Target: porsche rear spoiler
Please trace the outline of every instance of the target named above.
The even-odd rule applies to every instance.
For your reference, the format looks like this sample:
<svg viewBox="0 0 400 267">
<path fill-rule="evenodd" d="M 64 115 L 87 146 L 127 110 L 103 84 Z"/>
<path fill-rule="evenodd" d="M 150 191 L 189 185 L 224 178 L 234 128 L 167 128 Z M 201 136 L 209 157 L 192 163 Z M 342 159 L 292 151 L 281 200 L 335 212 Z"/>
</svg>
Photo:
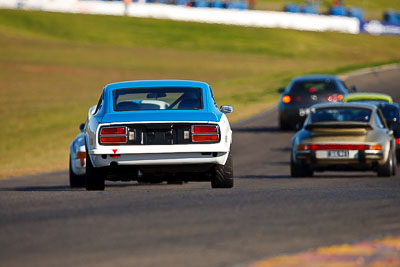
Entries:
<svg viewBox="0 0 400 267">
<path fill-rule="evenodd" d="M 373 129 L 369 123 L 359 122 L 330 122 L 328 123 L 312 123 L 305 126 L 305 129 L 311 131 L 315 131 L 319 129 L 323 131 L 332 130 L 342 130 L 340 129 L 346 130 L 344 129 L 350 130 L 354 129 L 356 131 L 365 131 Z"/>
</svg>

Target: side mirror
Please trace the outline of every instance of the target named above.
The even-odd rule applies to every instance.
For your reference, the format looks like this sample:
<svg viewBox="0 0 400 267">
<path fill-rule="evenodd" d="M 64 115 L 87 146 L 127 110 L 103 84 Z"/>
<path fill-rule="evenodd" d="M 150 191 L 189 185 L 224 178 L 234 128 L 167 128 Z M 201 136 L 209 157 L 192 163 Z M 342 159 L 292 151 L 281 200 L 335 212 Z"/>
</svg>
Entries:
<svg viewBox="0 0 400 267">
<path fill-rule="evenodd" d="M 83 132 L 85 127 L 85 123 L 81 123 L 79 127 L 81 133 L 82 132 Z"/>
<path fill-rule="evenodd" d="M 228 114 L 233 113 L 233 107 L 229 105 L 223 105 L 220 107 L 220 111 L 225 114 Z"/>
<path fill-rule="evenodd" d="M 279 87 L 278 92 L 282 94 L 285 90 L 285 88 L 280 88 Z"/>
<path fill-rule="evenodd" d="M 356 86 L 352 86 L 351 89 L 352 92 L 357 92 L 358 91 L 358 87 Z"/>
</svg>

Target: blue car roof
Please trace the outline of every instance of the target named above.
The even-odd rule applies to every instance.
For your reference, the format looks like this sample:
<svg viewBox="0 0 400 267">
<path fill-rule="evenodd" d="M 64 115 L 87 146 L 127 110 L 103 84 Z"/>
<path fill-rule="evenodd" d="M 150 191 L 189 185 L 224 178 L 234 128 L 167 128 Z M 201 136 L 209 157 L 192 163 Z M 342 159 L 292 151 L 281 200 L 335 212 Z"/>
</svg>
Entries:
<svg viewBox="0 0 400 267">
<path fill-rule="evenodd" d="M 216 107 L 212 98 L 212 94 L 210 86 L 206 82 L 183 80 L 142 80 L 138 81 L 128 81 L 112 83 L 105 86 L 104 89 L 105 98 L 109 98 L 106 102 L 108 106 L 101 119 L 103 123 L 134 121 L 140 122 L 143 121 L 213 121 L 218 122 L 221 118 L 222 114 Z M 203 92 L 203 100 L 204 107 L 200 110 L 165 110 L 161 112 L 158 110 L 134 111 L 114 111 L 112 107 L 112 94 L 114 90 L 129 88 L 143 88 L 146 87 L 192 87 L 201 88 Z"/>
<path fill-rule="evenodd" d="M 180 87 L 196 87 L 205 88 L 209 87 L 207 83 L 203 82 L 196 81 L 182 80 L 140 80 L 138 81 L 128 81 L 112 83 L 105 86 L 106 91 L 107 90 L 112 90 L 126 88 L 150 87 L 175 87 L 173 86 Z"/>
</svg>

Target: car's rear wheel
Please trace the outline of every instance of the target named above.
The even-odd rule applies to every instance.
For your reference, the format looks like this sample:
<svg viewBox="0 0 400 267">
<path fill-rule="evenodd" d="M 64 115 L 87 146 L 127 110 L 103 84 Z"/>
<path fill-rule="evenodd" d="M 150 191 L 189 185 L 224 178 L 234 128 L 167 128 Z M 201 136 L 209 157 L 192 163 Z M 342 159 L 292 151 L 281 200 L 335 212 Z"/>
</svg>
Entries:
<svg viewBox="0 0 400 267">
<path fill-rule="evenodd" d="M 377 171 L 377 175 L 380 177 L 390 177 L 394 171 L 394 154 L 391 149 L 389 152 L 389 155 L 385 163 L 384 164 L 380 166 L 378 165 Z"/>
<path fill-rule="evenodd" d="M 229 153 L 228 158 L 225 164 L 226 165 L 216 165 L 212 176 L 211 183 L 212 188 L 232 188 L 234 184 L 233 173 L 233 160 L 232 153 Z"/>
<path fill-rule="evenodd" d="M 95 168 L 92 164 L 91 160 L 87 152 L 86 153 L 86 175 L 85 184 L 86 190 L 93 191 L 101 191 L 105 189 L 105 180 L 107 175 L 107 171 L 106 167 L 100 168 Z"/>
<path fill-rule="evenodd" d="M 289 127 L 291 126 L 281 118 L 279 118 L 279 127 L 281 131 L 287 131 L 291 129 L 293 127 Z"/>
<path fill-rule="evenodd" d="M 307 166 L 306 166 L 302 164 L 295 163 L 293 159 L 293 156 L 291 156 L 290 168 L 291 176 L 292 177 L 312 177 L 313 175 L 313 170 Z M 293 155 L 293 153 L 290 154 Z"/>
<path fill-rule="evenodd" d="M 396 176 L 397 170 L 397 156 L 395 151 L 393 151 L 392 156 L 393 154 L 393 158 L 392 171 L 392 176 Z"/>
<path fill-rule="evenodd" d="M 73 172 L 72 168 L 71 155 L 69 158 L 69 179 L 70 187 L 73 188 L 80 188 L 85 186 L 85 175 L 77 175 Z"/>
</svg>

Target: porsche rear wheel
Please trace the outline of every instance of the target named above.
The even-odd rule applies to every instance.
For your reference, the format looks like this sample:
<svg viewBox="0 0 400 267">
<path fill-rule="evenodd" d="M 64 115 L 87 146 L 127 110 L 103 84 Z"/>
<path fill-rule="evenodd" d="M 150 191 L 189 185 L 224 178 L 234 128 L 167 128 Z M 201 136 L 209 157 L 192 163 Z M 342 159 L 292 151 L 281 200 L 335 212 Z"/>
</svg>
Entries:
<svg viewBox="0 0 400 267">
<path fill-rule="evenodd" d="M 394 163 L 395 165 L 394 154 L 391 149 L 388 157 L 388 158 L 384 164 L 382 166 L 378 166 L 377 173 L 378 176 L 381 177 L 389 177 L 395 172 L 394 167 L 395 169 Z"/>
<path fill-rule="evenodd" d="M 397 170 L 397 156 L 395 151 L 391 154 L 393 154 L 393 162 L 392 166 L 393 164 L 392 169 L 392 176 L 396 176 Z"/>
<path fill-rule="evenodd" d="M 233 175 L 233 160 L 232 155 L 233 154 L 229 153 L 227 161 L 226 161 L 225 165 L 217 165 L 214 170 L 212 175 L 211 184 L 212 188 L 232 188 L 234 184 Z"/>
<path fill-rule="evenodd" d="M 69 158 L 69 179 L 70 187 L 73 188 L 78 188 L 85 187 L 85 175 L 77 175 L 73 172 L 72 168 L 71 155 Z"/>
<path fill-rule="evenodd" d="M 87 152 L 86 153 L 86 175 L 85 184 L 86 190 L 91 191 L 101 191 L 105 189 L 105 181 L 107 174 L 106 169 L 104 168 L 96 168 L 93 166 L 89 156 Z"/>
</svg>

